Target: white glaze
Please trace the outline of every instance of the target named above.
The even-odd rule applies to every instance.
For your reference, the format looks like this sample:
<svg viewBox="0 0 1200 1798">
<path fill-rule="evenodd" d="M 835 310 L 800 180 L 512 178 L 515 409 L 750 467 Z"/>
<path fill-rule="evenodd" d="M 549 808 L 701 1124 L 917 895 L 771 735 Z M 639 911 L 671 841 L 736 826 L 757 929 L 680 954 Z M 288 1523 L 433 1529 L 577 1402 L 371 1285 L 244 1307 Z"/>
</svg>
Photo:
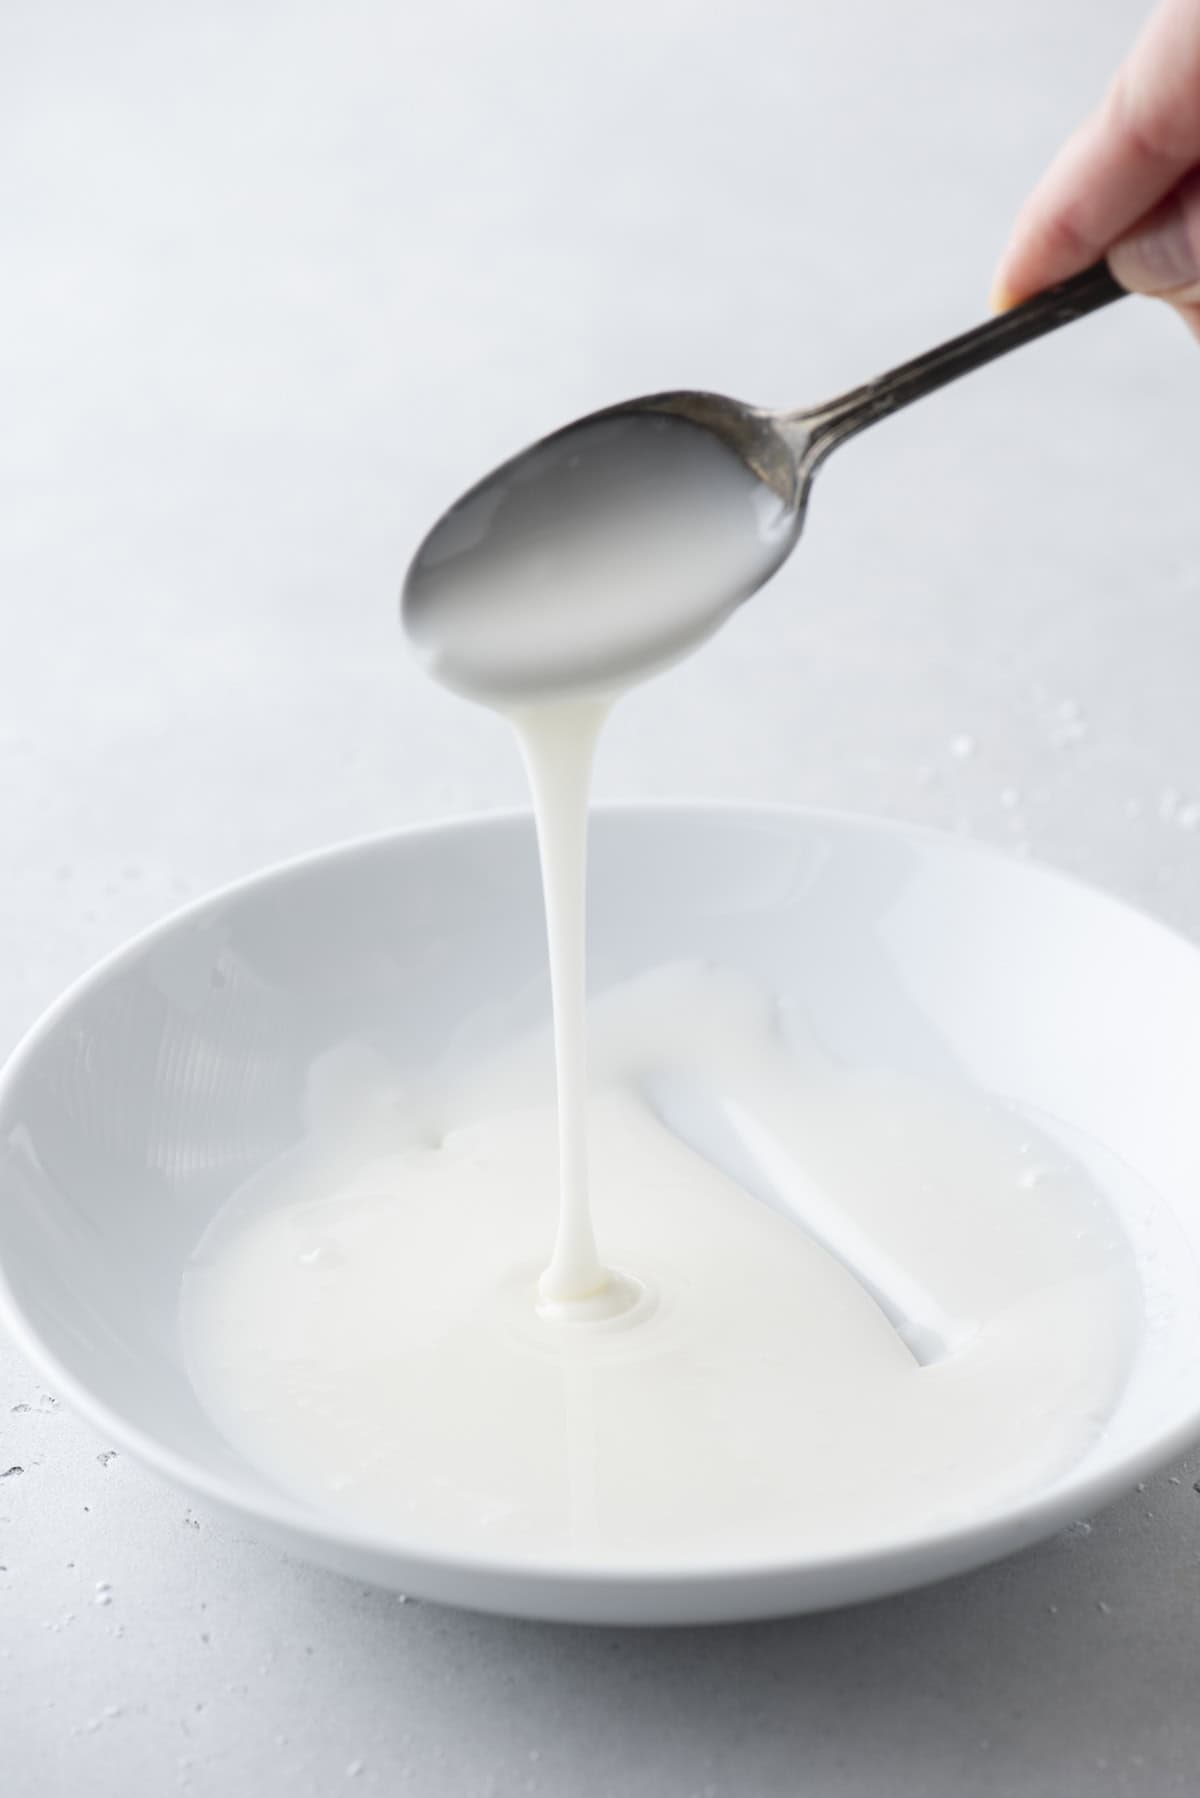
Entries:
<svg viewBox="0 0 1200 1798">
<path fill-rule="evenodd" d="M 185 1334 L 194 1380 L 211 1412 L 240 1450 L 310 1501 L 443 1552 L 480 1549 L 608 1566 L 743 1561 L 853 1550 L 887 1527 L 892 1537 L 976 1518 L 1061 1473 L 1094 1439 L 1122 1381 L 1138 1310 L 1128 1251 L 1103 1201 L 1075 1164 L 1016 1115 L 972 1095 L 832 1067 L 793 1020 L 783 1043 L 770 998 L 731 974 L 680 966 L 603 996 L 593 1013 L 592 1174 L 599 1235 L 614 1265 L 645 1284 L 640 1304 L 620 1318 L 565 1326 L 537 1315 L 537 1285 L 559 1200 L 551 1043 L 531 1037 L 456 1083 L 405 1094 L 390 1143 L 357 1148 L 352 1135 L 313 1143 L 310 1154 L 247 1190 L 210 1232 L 185 1285 Z M 960 1348 L 922 1367 L 853 1274 L 793 1223 L 745 1194 L 665 1130 L 641 1094 L 664 1074 L 734 1096 L 847 1224 L 842 1247 L 864 1237 L 964 1327 Z M 462 1122 L 434 1148 L 430 1132 L 447 1114 Z"/>
<path fill-rule="evenodd" d="M 622 1293 L 605 1272 L 597 1252 L 589 1205 L 587 1125 L 586 914 L 587 804 L 595 743 L 608 708 L 604 701 L 583 699 L 538 707 L 514 716 L 534 799 L 542 870 L 554 1021 L 558 1117 L 560 1203 L 552 1257 L 538 1284 L 544 1305 L 561 1309 L 581 1301 L 603 1302 L 606 1289 L 615 1308 L 622 1308 Z"/>
</svg>

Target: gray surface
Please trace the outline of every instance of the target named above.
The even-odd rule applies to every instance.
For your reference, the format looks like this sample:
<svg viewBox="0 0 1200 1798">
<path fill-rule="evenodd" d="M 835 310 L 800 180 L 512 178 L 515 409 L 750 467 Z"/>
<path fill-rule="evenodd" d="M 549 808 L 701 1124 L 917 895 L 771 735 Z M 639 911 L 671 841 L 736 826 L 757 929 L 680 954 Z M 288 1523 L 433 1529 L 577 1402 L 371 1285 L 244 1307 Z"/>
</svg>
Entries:
<svg viewBox="0 0 1200 1798">
<path fill-rule="evenodd" d="M 1124 0 L 1011 0 L 1003 7 L 771 0 L 562 6 L 551 0 L 178 7 L 7 0 L 0 18 L 0 199 L 8 242 L 0 294 L 0 571 L 7 629 L 0 671 L 0 796 L 8 953 L 0 973 L 0 1038 L 9 1043 L 70 977 L 188 894 L 334 837 L 522 797 L 517 760 L 500 726 L 431 690 L 398 652 L 391 607 L 404 557 L 432 511 L 500 453 L 591 403 L 678 381 L 781 402 L 817 398 L 975 317 L 1013 205 L 1062 128 L 1098 89 L 1140 9 Z M 8 1349 L 0 1350 L 0 1474 L 0 1614 L 0 1750 L 7 1798 L 308 1792 L 626 1794 L 1162 1794 L 1197 1790 L 1200 1514 L 1193 1464 L 1049 1547 L 945 1588 L 839 1616 L 729 1632 L 640 1637 L 505 1625 L 369 1594 L 279 1559 L 144 1476 L 54 1405 Z M 697 660 L 620 709 L 601 757 L 602 792 L 749 795 L 871 810 L 966 830 L 1078 870 L 1200 934 L 1200 520 L 1196 503 L 1200 359 L 1168 316 L 1131 302 L 939 398 L 845 450 L 821 479 L 799 561 Z"/>
</svg>

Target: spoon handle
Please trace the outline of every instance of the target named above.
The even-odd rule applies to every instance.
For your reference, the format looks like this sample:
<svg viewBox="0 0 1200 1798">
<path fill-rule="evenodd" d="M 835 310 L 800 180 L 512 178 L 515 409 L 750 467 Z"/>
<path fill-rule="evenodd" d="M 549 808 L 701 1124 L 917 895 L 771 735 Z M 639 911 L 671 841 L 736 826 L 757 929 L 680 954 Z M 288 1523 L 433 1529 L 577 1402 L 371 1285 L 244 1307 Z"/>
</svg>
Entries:
<svg viewBox="0 0 1200 1798">
<path fill-rule="evenodd" d="M 803 461 L 811 471 L 836 445 L 871 424 L 1002 355 L 1127 295 L 1102 260 L 1075 276 L 1028 299 L 1000 315 L 824 405 L 789 415 L 806 430 L 808 440 Z"/>
</svg>

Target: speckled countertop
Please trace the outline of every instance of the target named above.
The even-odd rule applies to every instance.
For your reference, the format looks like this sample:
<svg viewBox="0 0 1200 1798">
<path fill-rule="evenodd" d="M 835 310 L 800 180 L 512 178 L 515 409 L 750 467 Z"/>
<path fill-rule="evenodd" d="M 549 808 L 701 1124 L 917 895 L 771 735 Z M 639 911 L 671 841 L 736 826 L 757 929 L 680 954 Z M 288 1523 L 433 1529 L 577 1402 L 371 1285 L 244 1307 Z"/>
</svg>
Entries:
<svg viewBox="0 0 1200 1798">
<path fill-rule="evenodd" d="M 1012 207 L 1062 129 L 1098 90 L 1140 11 L 1130 0 L 1010 0 L 1006 6 L 793 0 L 392 4 L 392 0 L 190 7 L 7 0 L 0 23 L 0 197 L 6 246 L 0 294 L 0 803 L 5 927 L 0 1038 L 6 1046 L 87 963 L 185 898 L 278 857 L 396 822 L 521 799 L 521 772 L 501 726 L 434 691 L 402 657 L 392 621 L 399 570 L 430 513 L 504 451 L 593 403 L 676 382 L 779 402 L 819 398 L 974 320 Z M 406 1603 L 285 1561 L 110 1452 L 0 1346 L 0 1787 L 8 1798 L 332 1793 L 657 1798 L 1192 1794 L 1200 1787 L 1200 1461 L 1036 1551 L 945 1587 L 839 1615 L 729 1631 L 637 1635 L 515 1625 Z M 747 795 L 874 811 L 962 830 L 1081 872 L 1200 935 L 1200 357 L 1168 316 L 1131 302 L 943 395 L 848 448 L 822 477 L 797 563 L 697 659 L 620 708 L 603 749 L 601 794 Z"/>
</svg>

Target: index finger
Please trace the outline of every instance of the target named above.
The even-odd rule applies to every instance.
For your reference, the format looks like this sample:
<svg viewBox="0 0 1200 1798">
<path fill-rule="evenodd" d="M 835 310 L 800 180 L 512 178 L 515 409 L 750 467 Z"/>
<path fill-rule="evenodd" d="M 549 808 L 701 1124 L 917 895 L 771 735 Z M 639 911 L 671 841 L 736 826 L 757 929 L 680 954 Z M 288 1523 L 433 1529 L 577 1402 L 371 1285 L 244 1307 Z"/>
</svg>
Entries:
<svg viewBox="0 0 1200 1798">
<path fill-rule="evenodd" d="M 996 304 L 1007 305 L 1071 275 L 1103 255 L 1200 160 L 1200 0 L 1161 0 L 1123 66 L 1102 106 L 1065 146 L 1022 209 L 995 280 Z"/>
</svg>

